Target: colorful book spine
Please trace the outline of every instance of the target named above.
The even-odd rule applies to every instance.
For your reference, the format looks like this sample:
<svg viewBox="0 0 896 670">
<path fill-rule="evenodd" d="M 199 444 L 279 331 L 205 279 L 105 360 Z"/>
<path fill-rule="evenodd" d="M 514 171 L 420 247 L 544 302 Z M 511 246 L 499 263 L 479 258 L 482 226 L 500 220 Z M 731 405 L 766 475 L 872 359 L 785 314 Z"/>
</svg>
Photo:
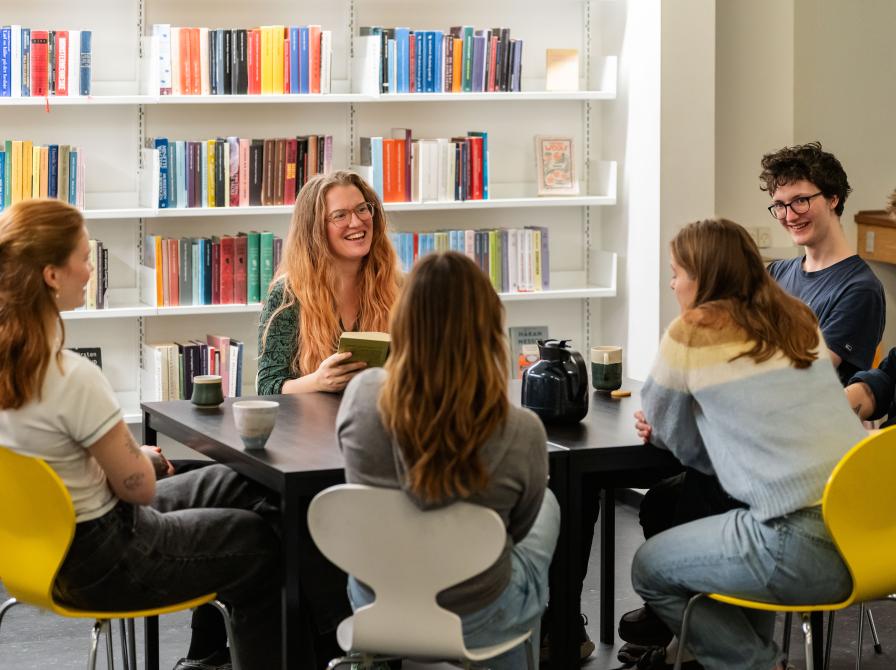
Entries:
<svg viewBox="0 0 896 670">
<path fill-rule="evenodd" d="M 79 62 L 80 76 L 80 95 L 87 96 L 91 95 L 92 63 L 92 32 L 89 30 L 82 30 L 80 40 L 80 58 Z"/>
</svg>

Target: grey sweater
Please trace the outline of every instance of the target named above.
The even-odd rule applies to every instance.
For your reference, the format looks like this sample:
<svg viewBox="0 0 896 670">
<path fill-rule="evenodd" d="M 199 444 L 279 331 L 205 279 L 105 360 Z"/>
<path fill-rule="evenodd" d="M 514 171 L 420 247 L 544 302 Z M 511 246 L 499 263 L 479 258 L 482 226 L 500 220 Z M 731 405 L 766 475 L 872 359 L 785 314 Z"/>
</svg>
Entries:
<svg viewBox="0 0 896 670">
<path fill-rule="evenodd" d="M 535 520 L 541 505 L 547 481 L 548 463 L 545 432 L 540 420 L 531 411 L 511 406 L 506 423 L 501 430 L 486 441 L 480 452 L 490 475 L 490 481 L 485 490 L 468 498 L 469 502 L 493 509 L 501 516 L 507 529 L 505 548 L 496 563 L 484 572 L 441 593 L 439 597 L 439 604 L 460 615 L 477 611 L 494 601 L 508 585 L 511 574 L 511 550 L 514 543 L 525 537 Z M 352 380 L 346 389 L 337 417 L 337 437 L 345 458 L 346 481 L 352 483 L 406 490 L 406 467 L 400 450 L 382 424 L 377 406 L 378 395 L 386 376 L 385 369 L 375 368 L 362 372 Z M 411 496 L 418 505 L 424 506 L 421 501 Z"/>
</svg>

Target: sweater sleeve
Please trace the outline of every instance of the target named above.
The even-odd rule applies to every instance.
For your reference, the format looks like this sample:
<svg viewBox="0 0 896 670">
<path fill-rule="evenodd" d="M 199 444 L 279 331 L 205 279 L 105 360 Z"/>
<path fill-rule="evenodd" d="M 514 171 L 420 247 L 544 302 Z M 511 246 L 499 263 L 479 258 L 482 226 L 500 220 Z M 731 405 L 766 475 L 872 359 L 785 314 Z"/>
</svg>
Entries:
<svg viewBox="0 0 896 670">
<path fill-rule="evenodd" d="M 548 457 L 546 433 L 541 420 L 528 410 L 519 410 L 523 417 L 517 432 L 517 439 L 529 446 L 524 452 L 528 461 L 524 469 L 527 476 L 519 501 L 512 509 L 509 516 L 508 531 L 515 543 L 521 542 L 531 529 L 539 513 L 547 486 L 548 472 Z"/>
<path fill-rule="evenodd" d="M 874 397 L 875 403 L 875 409 L 869 420 L 876 420 L 888 414 L 893 417 L 892 405 L 894 401 L 894 391 L 896 391 L 896 348 L 893 348 L 876 369 L 856 373 L 849 381 L 849 384 L 862 382 L 867 383 Z"/>
<path fill-rule="evenodd" d="M 280 394 L 283 385 L 287 380 L 296 378 L 300 375 L 292 369 L 292 362 L 298 347 L 298 310 L 297 306 L 274 313 L 284 300 L 284 284 L 281 280 L 271 288 L 261 314 L 258 331 L 258 371 L 256 381 L 256 390 L 259 395 Z"/>
<path fill-rule="evenodd" d="M 682 464 L 707 474 L 715 474 L 698 427 L 697 419 L 700 408 L 689 388 L 688 379 L 689 374 L 688 363 L 689 346 L 687 342 L 674 338 L 669 334 L 677 324 L 673 323 L 663 337 L 653 369 L 641 392 L 644 413 L 652 429 L 650 442 L 655 446 L 671 451 Z"/>
</svg>

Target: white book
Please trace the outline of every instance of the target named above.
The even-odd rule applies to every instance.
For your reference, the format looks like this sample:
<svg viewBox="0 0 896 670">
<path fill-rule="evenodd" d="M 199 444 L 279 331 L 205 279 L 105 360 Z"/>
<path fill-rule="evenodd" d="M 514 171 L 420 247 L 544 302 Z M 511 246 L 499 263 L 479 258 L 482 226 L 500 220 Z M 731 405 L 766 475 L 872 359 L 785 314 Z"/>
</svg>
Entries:
<svg viewBox="0 0 896 670">
<path fill-rule="evenodd" d="M 420 145 L 419 140 L 414 140 L 411 146 L 412 158 L 411 163 L 412 167 L 411 194 L 411 201 L 416 202 L 421 202 L 423 187 L 422 181 L 423 177 L 421 168 L 420 151 Z"/>
<path fill-rule="evenodd" d="M 523 250 L 521 259 L 520 286 L 520 291 L 531 291 L 534 283 L 534 274 L 532 266 L 532 230 L 521 230 L 520 235 L 521 246 Z"/>
<path fill-rule="evenodd" d="M 425 183 L 424 199 L 431 201 L 439 201 L 439 148 L 438 143 L 434 140 L 425 140 L 425 178 L 424 185 Z"/>
<path fill-rule="evenodd" d="M 355 42 L 354 57 L 352 63 L 352 92 L 365 95 L 380 95 L 381 39 L 380 35 L 366 35 L 357 37 Z"/>
<path fill-rule="evenodd" d="M 85 300 L 84 307 L 87 309 L 95 309 L 97 306 L 96 302 L 97 294 L 97 283 L 98 279 L 97 274 L 99 269 L 97 241 L 92 239 L 89 242 L 89 260 L 92 268 L 85 292 Z"/>
<path fill-rule="evenodd" d="M 358 174 L 369 185 L 373 187 L 373 165 L 351 165 L 350 170 Z"/>
<path fill-rule="evenodd" d="M 387 43 L 389 71 L 388 71 L 389 93 L 398 93 L 398 88 L 397 83 L 398 79 L 397 72 L 397 45 L 395 39 L 389 39 Z"/>
<path fill-rule="evenodd" d="M 80 56 L 81 30 L 69 30 L 69 37 L 68 72 L 68 95 L 71 97 L 80 97 Z"/>
<path fill-rule="evenodd" d="M 321 31 L 321 49 L 320 72 L 320 90 L 321 94 L 329 94 L 331 91 L 332 51 L 332 31 L 326 30 Z"/>
<path fill-rule="evenodd" d="M 141 37 L 141 44 L 142 54 L 140 74 L 140 90 L 144 95 L 155 96 L 160 95 L 160 37 L 156 35 Z"/>
<path fill-rule="evenodd" d="M 159 202 L 160 176 L 160 164 L 159 149 L 144 148 L 141 150 L 142 160 L 142 167 L 140 173 L 140 185 L 139 202 L 141 207 L 157 209 Z"/>
<path fill-rule="evenodd" d="M 172 91 L 171 46 L 171 28 L 170 24 L 153 24 L 152 29 L 152 35 L 158 38 L 158 59 L 156 69 L 156 75 L 158 79 L 159 90 L 152 93 L 154 95 L 170 95 Z M 144 58 L 147 54 L 144 50 Z"/>
<path fill-rule="evenodd" d="M 156 345 L 143 344 L 143 363 L 141 379 L 142 393 L 142 400 L 146 402 L 153 402 L 167 400 L 168 382 L 168 372 L 167 349 Z"/>
<path fill-rule="evenodd" d="M 179 49 L 180 41 L 180 27 L 170 27 L 170 62 L 171 84 L 171 95 L 179 95 L 184 94 L 181 87 L 180 68 L 180 53 Z"/>
<path fill-rule="evenodd" d="M 199 34 L 200 64 L 200 95 L 210 95 L 209 64 L 209 29 L 206 27 L 199 27 Z"/>
<path fill-rule="evenodd" d="M 241 389 L 237 390 L 236 386 L 238 366 L 238 359 L 239 347 L 231 343 L 229 346 L 229 354 L 228 358 L 229 374 L 228 384 L 229 388 L 227 395 L 231 397 L 237 397 L 241 395 Z"/>
<path fill-rule="evenodd" d="M 22 93 L 22 56 L 21 52 L 22 44 L 22 25 L 11 25 L 11 32 L 10 55 L 11 56 L 10 65 L 12 70 L 11 75 L 11 97 L 21 97 Z"/>
</svg>

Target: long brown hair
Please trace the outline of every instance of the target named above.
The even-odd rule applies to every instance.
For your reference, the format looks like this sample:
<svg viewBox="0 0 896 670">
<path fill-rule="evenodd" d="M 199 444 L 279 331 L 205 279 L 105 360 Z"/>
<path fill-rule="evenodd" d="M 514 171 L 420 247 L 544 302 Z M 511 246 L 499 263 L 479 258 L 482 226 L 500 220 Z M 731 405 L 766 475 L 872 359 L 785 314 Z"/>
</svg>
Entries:
<svg viewBox="0 0 896 670">
<path fill-rule="evenodd" d="M 439 502 L 455 496 L 464 498 L 485 488 L 490 478 L 478 451 L 489 437 L 504 425 L 509 409 L 506 388 L 508 373 L 507 343 L 503 330 L 504 309 L 488 278 L 472 260 L 454 251 L 428 255 L 414 266 L 397 304 L 391 322 L 391 351 L 385 367 L 388 373 L 377 402 L 386 429 L 395 437 L 408 467 L 409 490 L 424 501 Z"/>
<path fill-rule="evenodd" d="M 340 332 L 336 292 L 338 281 L 334 259 L 327 240 L 327 214 L 326 195 L 334 186 L 355 186 L 366 201 L 374 205 L 371 246 L 368 255 L 363 259 L 359 273 L 360 308 L 358 326 L 361 331 L 385 331 L 388 327 L 389 315 L 398 293 L 400 275 L 397 256 L 387 234 L 385 213 L 376 192 L 357 174 L 349 171 L 337 171 L 312 177 L 301 190 L 296 201 L 281 263 L 276 272 L 272 285 L 283 280 L 283 302 L 274 311 L 264 328 L 262 342 L 265 347 L 270 324 L 279 313 L 298 304 L 300 317 L 297 352 L 291 366 L 294 372 L 304 374 L 314 372 L 323 360 L 336 351 Z"/>
<path fill-rule="evenodd" d="M 43 271 L 46 266 L 65 266 L 76 248 L 84 225 L 83 217 L 76 208 L 57 200 L 27 200 L 11 205 L 0 217 L 0 409 L 18 409 L 34 398 L 38 398 L 48 365 L 53 357 L 61 364 L 61 345 L 64 340 L 64 326 L 55 300 L 54 291 L 44 280 Z M 56 333 L 50 331 L 54 318 L 61 331 L 60 350 L 53 351 L 53 344 Z"/>
<path fill-rule="evenodd" d="M 693 307 L 719 308 L 725 310 L 754 343 L 753 348 L 736 357 L 747 356 L 758 362 L 765 362 L 779 351 L 789 358 L 796 368 L 807 368 L 818 356 L 817 350 L 819 339 L 816 317 L 808 306 L 785 292 L 767 273 L 756 244 L 743 227 L 727 219 L 711 219 L 688 224 L 672 239 L 671 248 L 675 261 L 698 283 Z"/>
</svg>

